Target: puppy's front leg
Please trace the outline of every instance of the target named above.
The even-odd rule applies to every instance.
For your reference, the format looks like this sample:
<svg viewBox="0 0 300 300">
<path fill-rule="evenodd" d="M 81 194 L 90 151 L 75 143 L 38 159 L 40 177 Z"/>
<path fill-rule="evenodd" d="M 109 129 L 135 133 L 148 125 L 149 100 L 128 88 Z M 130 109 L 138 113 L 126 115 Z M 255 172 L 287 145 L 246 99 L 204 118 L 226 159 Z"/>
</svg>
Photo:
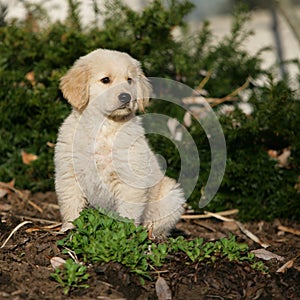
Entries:
<svg viewBox="0 0 300 300">
<path fill-rule="evenodd" d="M 72 144 L 61 141 L 60 136 L 55 148 L 55 185 L 56 193 L 58 198 L 58 202 L 63 223 L 61 231 L 65 231 L 74 227 L 71 222 L 75 220 L 86 205 L 86 198 L 83 192 L 78 183 L 78 179 L 75 174 L 73 163 Z"/>
<path fill-rule="evenodd" d="M 55 182 L 58 201 L 60 207 L 60 211 L 63 223 L 61 230 L 63 232 L 68 230 L 74 227 L 72 223 L 79 215 L 86 205 L 86 201 L 85 198 L 77 184 L 76 180 L 73 178 L 66 178 L 62 176 L 58 173 L 56 173 L 56 177 Z"/>
<path fill-rule="evenodd" d="M 185 202 L 184 194 L 183 191 L 176 182 L 176 181 L 168 177 L 164 177 L 159 183 L 151 188 L 149 193 L 150 197 L 149 201 L 143 215 L 143 222 L 144 226 L 152 230 L 152 238 L 165 238 L 169 233 L 172 228 L 174 228 L 184 210 L 183 205 Z"/>
</svg>

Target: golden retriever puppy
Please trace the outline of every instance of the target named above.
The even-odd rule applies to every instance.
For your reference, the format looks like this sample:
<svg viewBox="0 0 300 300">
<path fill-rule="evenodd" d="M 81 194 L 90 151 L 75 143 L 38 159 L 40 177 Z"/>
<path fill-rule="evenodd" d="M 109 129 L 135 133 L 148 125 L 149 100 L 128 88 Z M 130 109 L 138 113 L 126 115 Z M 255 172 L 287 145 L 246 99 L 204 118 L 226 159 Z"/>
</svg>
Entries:
<svg viewBox="0 0 300 300">
<path fill-rule="evenodd" d="M 60 87 L 64 96 L 74 109 L 62 125 L 59 131 L 57 143 L 55 149 L 55 185 L 63 223 L 62 232 L 72 227 L 71 222 L 78 217 L 81 210 L 88 205 L 114 211 L 123 216 L 134 220 L 136 225 L 142 225 L 148 228 L 154 237 L 165 237 L 178 221 L 183 211 L 184 195 L 176 181 L 165 176 L 154 154 L 151 150 L 144 135 L 145 133 L 140 117 L 134 116 L 137 109 L 142 111 L 148 102 L 151 91 L 151 86 L 141 70 L 140 63 L 127 54 L 112 50 L 98 49 L 78 59 L 72 67 L 61 80 Z"/>
</svg>

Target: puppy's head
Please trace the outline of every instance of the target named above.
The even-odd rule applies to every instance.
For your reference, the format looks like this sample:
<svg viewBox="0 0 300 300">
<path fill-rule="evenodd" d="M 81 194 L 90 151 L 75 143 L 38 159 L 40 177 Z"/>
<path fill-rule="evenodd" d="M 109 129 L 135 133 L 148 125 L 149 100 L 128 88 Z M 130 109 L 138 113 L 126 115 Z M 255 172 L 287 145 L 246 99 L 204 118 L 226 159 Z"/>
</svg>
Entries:
<svg viewBox="0 0 300 300">
<path fill-rule="evenodd" d="M 89 103 L 101 98 L 104 113 L 110 118 L 116 121 L 124 120 L 133 115 L 137 108 L 143 111 L 149 100 L 151 89 L 150 84 L 141 69 L 140 63 L 126 53 L 110 50 L 98 49 L 78 59 L 70 70 L 61 78 L 60 87 L 64 96 L 68 101 L 76 110 L 81 111 L 88 107 Z"/>
</svg>

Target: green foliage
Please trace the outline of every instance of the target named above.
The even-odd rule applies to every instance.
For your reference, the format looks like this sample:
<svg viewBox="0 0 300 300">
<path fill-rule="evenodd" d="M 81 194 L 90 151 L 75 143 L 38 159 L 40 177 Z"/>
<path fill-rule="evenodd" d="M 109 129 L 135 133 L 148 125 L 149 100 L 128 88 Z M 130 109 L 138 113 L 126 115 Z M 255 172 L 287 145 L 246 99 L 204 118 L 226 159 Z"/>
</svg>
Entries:
<svg viewBox="0 0 300 300">
<path fill-rule="evenodd" d="M 299 108 L 299 102 L 290 87 L 283 81 L 276 81 L 270 77 L 268 84 L 260 88 L 253 88 L 249 101 L 254 110 L 251 116 L 247 116 L 238 109 L 229 116 L 220 118 L 226 139 L 228 155 L 226 173 L 221 187 L 215 200 L 209 205 L 209 209 L 225 209 L 231 207 L 240 207 L 240 216 L 245 220 L 265 219 L 270 220 L 276 217 L 288 217 L 297 219 L 300 215 L 299 194 L 295 187 L 298 179 L 299 157 L 299 145 L 298 141 L 300 137 L 299 131 L 300 119 L 296 115 Z M 291 155 L 287 166 L 278 166 L 278 162 L 268 155 L 268 149 L 280 151 L 286 148 L 291 148 Z"/>
<path fill-rule="evenodd" d="M 175 239 L 171 238 L 169 240 L 171 247 L 172 251 L 175 253 L 179 251 L 185 253 L 192 262 L 197 262 L 202 261 L 208 259 L 214 261 L 218 256 L 225 257 L 230 261 L 248 261 L 250 262 L 254 260 L 254 255 L 248 252 L 248 248 L 247 244 L 241 243 L 237 243 L 234 236 L 230 236 L 229 239 L 223 238 L 215 242 L 210 242 L 204 243 L 202 238 L 196 238 L 190 241 L 185 240 L 182 236 Z"/>
<path fill-rule="evenodd" d="M 147 264 L 145 253 L 148 251 L 146 242 L 147 238 L 147 233 L 142 226 L 136 227 L 133 222 L 121 217 L 112 215 L 109 213 L 102 213 L 94 209 L 87 209 L 82 212 L 79 218 L 74 221 L 74 225 L 76 226 L 76 231 L 71 233 L 67 238 L 60 243 L 60 245 L 65 245 L 73 250 L 77 255 L 81 254 L 85 262 L 89 261 L 94 262 L 98 261 L 103 262 L 107 262 L 112 261 L 121 263 L 128 267 L 134 272 L 141 274 L 146 274 Z"/>
<path fill-rule="evenodd" d="M 97 48 L 109 48 L 127 52 L 142 62 L 146 75 L 174 79 L 195 88 L 210 71 L 210 78 L 204 87 L 208 97 L 222 98 L 245 83 L 250 76 L 253 80 L 246 90 L 254 110 L 248 117 L 237 108 L 242 99 L 238 94 L 233 104 L 237 109 L 233 113 L 219 116 L 227 143 L 228 157 L 225 177 L 217 196 L 206 209 L 217 210 L 235 207 L 240 210 L 240 216 L 246 219 L 271 219 L 275 217 L 300 218 L 299 195 L 294 187 L 298 184 L 300 149 L 299 127 L 300 119 L 299 95 L 294 93 L 287 78 L 276 80 L 266 71 L 262 69 L 260 55 L 265 49 L 251 55 L 245 50 L 244 43 L 252 33 L 246 29 L 250 14 L 239 6 L 233 13 L 232 30 L 216 44 L 208 22 L 204 22 L 202 28 L 191 34 L 185 20 L 186 15 L 193 9 L 193 5 L 187 0 L 154 0 L 140 12 L 136 12 L 119 0 L 107 1 L 105 11 L 100 11 L 94 0 L 95 20 L 91 26 L 86 28 L 80 23 L 78 0 L 68 0 L 69 12 L 66 21 L 52 24 L 46 23 L 46 12 L 37 5 L 27 5 L 28 15 L 25 21 L 15 21 L 0 28 L 0 115 L 0 181 L 16 180 L 16 187 L 42 191 L 53 189 L 53 150 L 47 143 L 55 143 L 58 128 L 70 110 L 58 89 L 60 78 L 77 58 Z M 201 171 L 198 184 L 188 202 L 197 210 L 202 188 L 207 180 L 210 167 L 210 147 L 204 131 L 194 121 L 189 130 L 198 146 L 201 163 Z M 155 151 L 164 156 L 169 165 L 167 172 L 169 176 L 177 178 L 180 170 L 180 159 L 178 151 L 172 145 L 156 136 L 151 136 L 150 140 Z M 165 101 L 154 100 L 148 112 L 158 112 L 182 120 L 185 111 L 174 105 L 166 105 Z M 276 162 L 267 155 L 269 149 L 280 151 L 288 147 L 291 151 L 289 167 L 278 167 Z M 21 150 L 38 155 L 38 159 L 29 165 L 22 164 Z M 270 80 L 261 87 L 254 82 L 263 76 Z M 99 14 L 105 17 L 103 27 L 97 27 Z"/>
<path fill-rule="evenodd" d="M 234 236 L 220 239 L 220 241 L 204 243 L 203 238 L 198 238 L 188 241 L 181 236 L 175 239 L 171 237 L 163 243 L 156 244 L 149 240 L 147 230 L 141 226 L 135 227 L 133 221 L 110 212 L 90 208 L 81 212 L 80 217 L 73 222 L 76 228 L 69 233 L 67 237 L 59 241 L 58 245 L 74 251 L 78 257 L 82 258 L 85 263 L 93 263 L 98 262 L 102 263 L 113 262 L 118 262 L 129 268 L 131 272 L 138 274 L 151 280 L 149 270 L 161 267 L 171 256 L 184 254 L 189 262 L 213 261 L 220 257 L 229 259 L 231 261 L 243 261 L 254 262 L 254 255 L 249 253 L 247 245 L 237 243 Z"/>
<path fill-rule="evenodd" d="M 63 287 L 64 294 L 68 294 L 72 289 L 82 288 L 86 288 L 90 287 L 86 284 L 82 282 L 84 282 L 88 279 L 90 275 L 86 272 L 87 267 L 76 263 L 71 259 L 68 259 L 62 268 L 56 268 L 54 273 L 51 274 L 51 276 L 54 280 L 58 282 L 61 287 Z"/>
</svg>

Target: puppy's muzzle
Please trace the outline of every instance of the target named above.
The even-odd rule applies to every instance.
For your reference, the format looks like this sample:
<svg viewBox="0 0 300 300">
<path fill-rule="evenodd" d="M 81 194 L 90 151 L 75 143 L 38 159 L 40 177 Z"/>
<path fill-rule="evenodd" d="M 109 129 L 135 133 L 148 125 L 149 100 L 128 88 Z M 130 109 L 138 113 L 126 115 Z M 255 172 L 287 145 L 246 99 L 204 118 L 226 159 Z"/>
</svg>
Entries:
<svg viewBox="0 0 300 300">
<path fill-rule="evenodd" d="M 119 101 L 123 104 L 128 104 L 131 100 L 131 95 L 128 93 L 121 93 L 118 97 Z"/>
</svg>

